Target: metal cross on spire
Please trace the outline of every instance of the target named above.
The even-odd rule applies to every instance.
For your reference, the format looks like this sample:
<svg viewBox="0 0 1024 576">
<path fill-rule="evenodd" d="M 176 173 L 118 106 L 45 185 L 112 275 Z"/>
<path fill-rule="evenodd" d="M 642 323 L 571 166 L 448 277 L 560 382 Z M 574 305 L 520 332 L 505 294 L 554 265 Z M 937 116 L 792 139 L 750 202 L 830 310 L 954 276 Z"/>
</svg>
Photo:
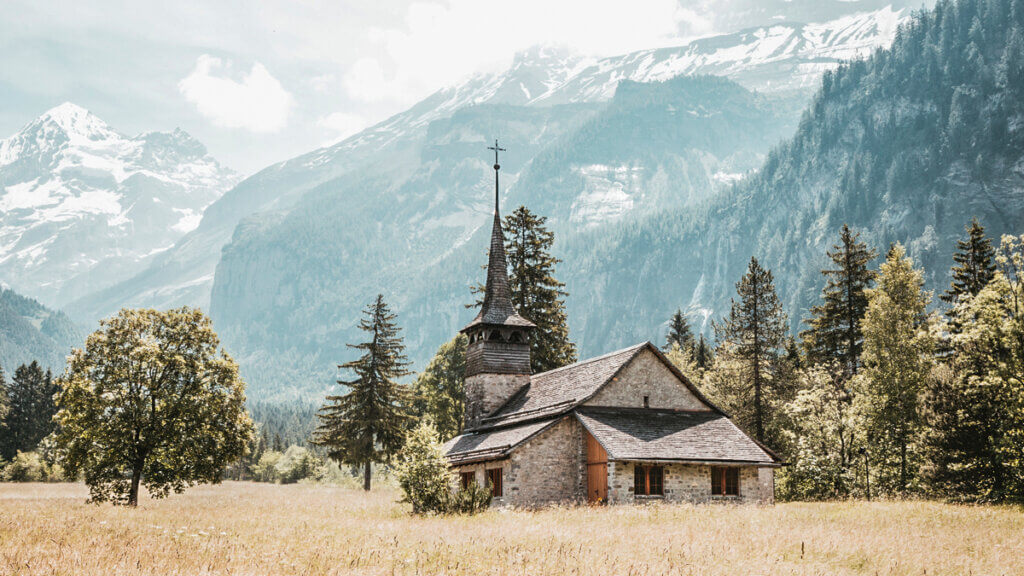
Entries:
<svg viewBox="0 0 1024 576">
<path fill-rule="evenodd" d="M 499 202 L 499 187 L 498 180 L 499 182 L 498 174 L 500 169 L 499 158 L 499 152 L 507 150 L 499 146 L 497 138 L 493 147 L 488 147 L 489 150 L 493 150 L 495 154 L 495 162 L 493 166 L 495 173 L 495 214 L 498 214 Z"/>
</svg>

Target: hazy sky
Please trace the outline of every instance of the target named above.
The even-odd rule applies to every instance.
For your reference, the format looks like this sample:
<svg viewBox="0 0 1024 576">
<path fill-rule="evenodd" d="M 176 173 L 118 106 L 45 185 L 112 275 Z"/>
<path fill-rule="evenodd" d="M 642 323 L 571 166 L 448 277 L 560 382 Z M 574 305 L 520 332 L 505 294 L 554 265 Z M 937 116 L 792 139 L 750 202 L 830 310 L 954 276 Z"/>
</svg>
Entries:
<svg viewBox="0 0 1024 576">
<path fill-rule="evenodd" d="M 438 89 L 476 71 L 497 70 L 508 64 L 516 52 L 537 44 L 560 44 L 585 54 L 610 55 L 638 49 L 679 44 L 693 38 L 785 20 L 810 23 L 888 5 L 919 7 L 933 0 L 621 0 L 610 2 L 591 0 L 334 0 L 212 1 L 176 0 L 160 2 L 13 0 L 0 4 L 0 138 L 6 137 L 46 110 L 67 100 L 86 107 L 124 134 L 181 127 L 205 143 L 213 156 L 245 174 L 334 141 L 401 110 Z"/>
</svg>

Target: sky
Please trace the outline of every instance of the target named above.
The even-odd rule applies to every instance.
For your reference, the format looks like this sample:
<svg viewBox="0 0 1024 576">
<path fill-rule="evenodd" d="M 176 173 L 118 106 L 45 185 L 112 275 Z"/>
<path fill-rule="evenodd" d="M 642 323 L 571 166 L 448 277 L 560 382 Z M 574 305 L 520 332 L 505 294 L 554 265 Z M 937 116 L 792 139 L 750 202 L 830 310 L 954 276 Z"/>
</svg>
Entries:
<svg viewBox="0 0 1024 576">
<path fill-rule="evenodd" d="M 426 96 L 475 72 L 501 71 L 519 51 L 538 45 L 558 45 L 586 55 L 605 56 L 643 49 L 683 44 L 690 40 L 780 21 L 815 22 L 886 6 L 920 8 L 934 0 L 521 0 L 498 2 L 487 0 L 292 0 L 248 1 L 6 0 L 0 9 L 0 138 L 7 137 L 50 108 L 69 100 L 90 110 L 115 129 L 129 135 L 182 128 L 200 140 L 224 164 L 245 174 L 337 141 L 405 109 Z"/>
</svg>

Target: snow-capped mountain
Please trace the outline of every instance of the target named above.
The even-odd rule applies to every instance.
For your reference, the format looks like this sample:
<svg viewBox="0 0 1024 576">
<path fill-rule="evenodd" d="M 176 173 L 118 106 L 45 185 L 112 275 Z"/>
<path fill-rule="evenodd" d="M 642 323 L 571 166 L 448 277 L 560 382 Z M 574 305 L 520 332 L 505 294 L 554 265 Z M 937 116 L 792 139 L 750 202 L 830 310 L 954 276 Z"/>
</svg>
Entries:
<svg viewBox="0 0 1024 576">
<path fill-rule="evenodd" d="M 124 306 L 207 305 L 225 343 L 240 360 L 255 389 L 276 383 L 318 381 L 318 368 L 337 361 L 335 346 L 354 336 L 346 331 L 364 303 L 365 294 L 388 286 L 390 301 L 405 313 L 408 343 L 419 360 L 459 326 L 465 287 L 478 271 L 473 236 L 489 221 L 491 164 L 483 149 L 497 135 L 510 147 L 501 162 L 503 206 L 526 204 L 544 216 L 567 244 L 576 233 L 661 210 L 694 205 L 759 165 L 772 144 L 792 132 L 821 72 L 843 59 L 889 45 L 903 12 L 885 9 L 823 24 L 780 24 L 702 40 L 680 47 L 643 51 L 612 58 L 590 59 L 544 46 L 517 55 L 504 73 L 476 75 L 436 93 L 404 111 L 341 142 L 268 167 L 239 183 L 205 211 L 200 225 L 134 277 L 72 303 L 67 309 L 74 319 L 95 319 Z M 448 257 L 460 265 L 438 278 L 431 267 Z M 727 75 L 720 83 L 698 78 L 654 84 L 678 76 Z"/>
<path fill-rule="evenodd" d="M 824 72 L 837 66 L 843 61 L 868 56 L 873 50 L 890 46 L 898 27 L 908 16 L 908 11 L 887 6 L 878 10 L 848 15 L 822 23 L 777 23 L 734 33 L 703 38 L 681 46 L 646 50 L 601 59 L 585 57 L 557 47 L 539 46 L 516 55 L 509 69 L 498 73 L 477 74 L 457 84 L 442 89 L 409 109 L 334 146 L 322 150 L 312 159 L 319 163 L 365 146 L 379 147 L 435 120 L 467 106 L 483 104 L 540 105 L 547 106 L 569 103 L 603 102 L 611 99 L 619 83 L 626 80 L 640 83 L 662 81 L 681 75 L 712 75 L 728 77 L 746 88 L 760 92 L 813 91 Z"/>
<path fill-rule="evenodd" d="M 144 268 L 155 255 L 171 247 L 175 241 L 198 225 L 204 209 L 239 180 L 239 176 L 208 155 L 203 145 L 181 130 L 145 133 L 135 137 L 126 137 L 83 108 L 67 102 L 48 111 L 8 139 L 0 141 L 0 278 L 20 292 L 33 295 L 49 305 L 60 306 L 75 298 L 130 277 Z"/>
</svg>

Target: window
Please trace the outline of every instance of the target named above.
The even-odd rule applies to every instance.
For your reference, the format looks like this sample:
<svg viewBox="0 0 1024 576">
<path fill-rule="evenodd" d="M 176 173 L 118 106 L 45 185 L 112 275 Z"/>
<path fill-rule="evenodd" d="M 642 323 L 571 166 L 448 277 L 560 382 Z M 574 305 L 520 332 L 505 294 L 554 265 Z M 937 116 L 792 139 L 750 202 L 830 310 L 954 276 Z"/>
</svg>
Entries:
<svg viewBox="0 0 1024 576">
<path fill-rule="evenodd" d="M 643 407 L 646 408 L 650 408 L 649 396 L 643 396 Z"/>
<path fill-rule="evenodd" d="M 471 484 L 475 483 L 475 472 L 470 471 L 468 472 L 463 472 L 460 474 L 461 484 L 462 489 L 467 489 Z"/>
<path fill-rule="evenodd" d="M 502 497 L 503 493 L 502 478 L 502 468 L 495 468 L 486 470 L 487 479 L 492 489 L 492 497 Z"/>
<path fill-rule="evenodd" d="M 734 467 L 711 467 L 711 481 L 712 495 L 729 496 L 739 496 L 739 469 Z"/>
<path fill-rule="evenodd" d="M 638 464 L 634 466 L 634 494 L 640 496 L 664 495 L 663 484 L 663 467 L 659 466 L 646 466 Z"/>
</svg>

